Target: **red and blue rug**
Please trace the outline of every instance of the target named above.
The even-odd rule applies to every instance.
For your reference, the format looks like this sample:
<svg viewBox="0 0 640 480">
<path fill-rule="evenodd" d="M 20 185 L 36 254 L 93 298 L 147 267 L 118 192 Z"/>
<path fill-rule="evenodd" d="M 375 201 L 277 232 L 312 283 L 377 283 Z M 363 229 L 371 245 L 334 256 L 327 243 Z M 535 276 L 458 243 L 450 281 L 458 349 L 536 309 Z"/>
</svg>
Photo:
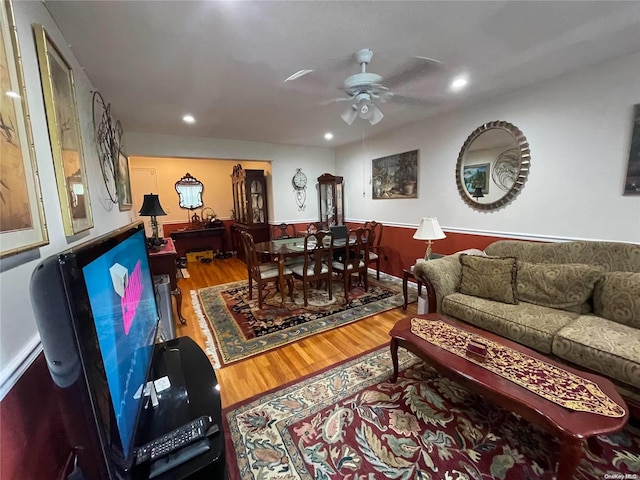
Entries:
<svg viewBox="0 0 640 480">
<path fill-rule="evenodd" d="M 257 289 L 254 285 L 253 299 L 249 300 L 248 281 L 242 281 L 204 288 L 192 293 L 193 306 L 205 335 L 211 332 L 207 344 L 207 351 L 216 368 L 271 350 L 310 336 L 366 318 L 402 305 L 403 301 L 400 282 L 396 279 L 382 279 L 378 281 L 370 279 L 368 293 L 361 287 L 353 287 L 349 296 L 349 303 L 345 304 L 342 282 L 334 282 L 332 299 L 325 290 L 309 289 L 309 307 L 304 307 L 302 285 L 300 281 L 295 282 L 293 303 L 285 290 L 285 303 L 282 307 L 280 294 L 272 283 L 266 288 L 262 309 L 258 309 Z M 415 289 L 410 289 L 410 297 L 415 300 Z"/>
<path fill-rule="evenodd" d="M 401 372 L 397 384 L 388 383 L 392 368 L 388 346 L 360 356 L 286 386 L 228 408 L 223 412 L 227 445 L 227 459 L 231 480 L 290 480 L 294 479 L 357 480 L 395 479 L 402 480 L 489 480 L 550 480 L 554 478 L 556 457 L 560 447 L 557 439 L 520 418 L 467 391 L 462 385 L 442 377 L 436 371 L 402 348 L 399 352 Z M 598 453 L 584 446 L 583 458 L 574 475 L 574 480 L 640 478 L 640 430 L 629 426 L 621 432 L 597 438 Z"/>
</svg>

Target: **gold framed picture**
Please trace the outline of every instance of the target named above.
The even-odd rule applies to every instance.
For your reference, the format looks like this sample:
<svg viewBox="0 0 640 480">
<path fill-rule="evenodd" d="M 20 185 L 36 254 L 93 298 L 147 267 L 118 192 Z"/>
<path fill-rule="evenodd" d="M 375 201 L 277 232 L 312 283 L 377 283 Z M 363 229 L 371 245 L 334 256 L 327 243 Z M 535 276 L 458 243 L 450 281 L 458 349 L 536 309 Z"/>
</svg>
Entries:
<svg viewBox="0 0 640 480">
<path fill-rule="evenodd" d="M 62 214 L 65 235 L 70 236 L 93 227 L 93 221 L 90 200 L 75 93 L 73 74 L 71 67 L 42 26 L 35 23 L 33 26 L 43 91 L 46 114 L 58 191 Z"/>
<path fill-rule="evenodd" d="M 0 102 L 0 187 L 0 258 L 35 248 L 49 243 L 34 147 L 16 26 L 10 0 L 0 0 L 0 88 L 3 98 Z"/>
</svg>

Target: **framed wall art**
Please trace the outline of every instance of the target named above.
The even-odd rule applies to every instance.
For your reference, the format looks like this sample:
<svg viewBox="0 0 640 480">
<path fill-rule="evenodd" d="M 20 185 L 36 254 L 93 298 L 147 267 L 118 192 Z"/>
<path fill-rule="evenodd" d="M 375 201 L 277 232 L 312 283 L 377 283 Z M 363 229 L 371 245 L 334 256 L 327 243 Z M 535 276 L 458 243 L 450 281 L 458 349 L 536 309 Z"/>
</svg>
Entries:
<svg viewBox="0 0 640 480">
<path fill-rule="evenodd" d="M 628 164 L 624 190 L 624 195 L 640 195 L 640 104 L 636 104 L 634 107 L 632 133 Z"/>
<path fill-rule="evenodd" d="M 116 181 L 116 189 L 119 206 L 119 210 L 122 211 L 130 210 L 133 206 L 130 180 L 129 159 L 120 149 L 117 158 Z"/>
<path fill-rule="evenodd" d="M 16 26 L 11 2 L 7 0 L 0 0 L 0 90 L 3 96 L 0 106 L 0 191 L 0 257 L 12 255 L 48 244 L 48 237 L 32 134 Z"/>
<path fill-rule="evenodd" d="M 485 164 L 465 165 L 463 169 L 463 174 L 464 184 L 469 194 L 473 194 L 476 188 L 482 188 L 482 192 L 485 196 L 489 193 L 490 163 Z"/>
<path fill-rule="evenodd" d="M 418 150 L 410 151 L 379 158 L 372 160 L 372 199 L 383 199 L 418 198 L 417 180 Z"/>
<path fill-rule="evenodd" d="M 33 25 L 43 90 L 45 107 L 58 191 L 62 214 L 65 235 L 70 236 L 93 227 L 93 222 L 77 107 L 72 69 L 45 30 L 41 25 Z"/>
</svg>

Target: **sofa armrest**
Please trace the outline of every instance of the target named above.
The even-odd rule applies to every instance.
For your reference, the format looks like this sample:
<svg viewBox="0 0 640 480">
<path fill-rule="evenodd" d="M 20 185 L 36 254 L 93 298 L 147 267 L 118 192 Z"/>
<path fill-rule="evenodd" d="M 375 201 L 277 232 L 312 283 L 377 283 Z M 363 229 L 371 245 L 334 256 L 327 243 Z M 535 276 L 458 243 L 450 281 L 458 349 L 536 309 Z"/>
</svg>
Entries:
<svg viewBox="0 0 640 480">
<path fill-rule="evenodd" d="M 458 253 L 448 256 L 423 262 L 420 262 L 414 266 L 414 276 L 425 285 L 428 296 L 428 307 L 429 313 L 441 312 L 441 304 L 444 297 L 457 291 L 459 286 L 461 267 Z"/>
</svg>

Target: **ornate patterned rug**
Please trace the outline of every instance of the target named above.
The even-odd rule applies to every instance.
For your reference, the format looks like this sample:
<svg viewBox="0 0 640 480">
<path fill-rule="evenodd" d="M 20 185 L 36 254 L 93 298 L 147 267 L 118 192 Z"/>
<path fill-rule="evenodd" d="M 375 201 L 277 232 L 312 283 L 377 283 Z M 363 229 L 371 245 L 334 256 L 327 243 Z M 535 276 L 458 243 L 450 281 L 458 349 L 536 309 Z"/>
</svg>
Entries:
<svg viewBox="0 0 640 480">
<path fill-rule="evenodd" d="M 284 387 L 225 409 L 223 415 L 230 480 L 291 480 L 296 479 L 353 480 L 396 479 L 440 480 L 536 479 L 551 480 L 555 475 L 555 459 L 560 446 L 557 439 L 520 418 L 467 391 L 463 386 L 440 376 L 437 372 L 404 349 L 399 349 L 400 375 L 397 384 L 388 383 L 392 368 L 388 347 L 384 347 L 347 361 Z M 640 429 L 629 426 L 617 434 L 597 437 L 598 452 L 591 451 L 585 444 L 583 458 L 574 475 L 574 480 L 628 478 L 640 478 Z"/>
<path fill-rule="evenodd" d="M 309 289 L 309 306 L 304 308 L 302 285 L 297 280 L 294 290 L 294 301 L 292 302 L 285 287 L 285 304 L 282 308 L 280 292 L 271 284 L 266 288 L 262 309 L 258 309 L 257 290 L 254 285 L 253 300 L 248 300 L 248 281 L 242 281 L 209 287 L 191 292 L 194 310 L 200 319 L 200 324 L 207 339 L 207 352 L 216 368 L 274 349 L 312 335 L 332 329 L 402 305 L 401 281 L 391 278 L 381 278 L 380 282 L 370 278 L 368 293 L 360 287 L 351 289 L 349 304 L 344 305 L 344 294 L 341 282 L 333 282 L 333 296 L 330 300 L 326 291 Z M 415 289 L 409 289 L 410 299 L 415 300 Z"/>
</svg>

